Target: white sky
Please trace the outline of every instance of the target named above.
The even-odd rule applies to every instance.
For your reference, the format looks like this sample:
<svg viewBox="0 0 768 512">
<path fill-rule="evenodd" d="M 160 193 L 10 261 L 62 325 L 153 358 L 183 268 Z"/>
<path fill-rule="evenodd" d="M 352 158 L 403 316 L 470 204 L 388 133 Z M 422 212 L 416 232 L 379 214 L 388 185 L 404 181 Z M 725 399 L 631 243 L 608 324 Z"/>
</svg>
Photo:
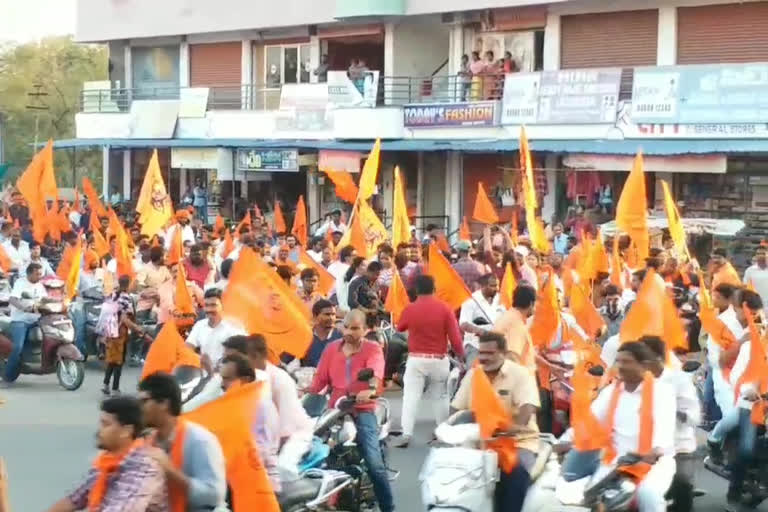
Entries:
<svg viewBox="0 0 768 512">
<path fill-rule="evenodd" d="M 73 34 L 75 27 L 75 0 L 0 0 L 0 40 L 26 42 L 39 39 L 46 36 Z"/>
</svg>

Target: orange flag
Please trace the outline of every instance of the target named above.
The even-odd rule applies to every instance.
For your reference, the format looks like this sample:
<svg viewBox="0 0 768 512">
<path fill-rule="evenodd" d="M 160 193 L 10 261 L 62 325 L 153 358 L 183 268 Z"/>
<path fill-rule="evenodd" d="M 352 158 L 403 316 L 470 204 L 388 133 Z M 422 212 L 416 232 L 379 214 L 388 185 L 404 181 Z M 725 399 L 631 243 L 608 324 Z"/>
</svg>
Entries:
<svg viewBox="0 0 768 512">
<path fill-rule="evenodd" d="M 673 302 L 660 282 L 653 270 L 649 269 L 643 282 L 638 291 L 637 297 L 630 309 L 620 328 L 620 338 L 621 342 L 635 341 L 646 335 L 655 335 L 664 339 L 669 350 L 687 349 L 688 345 L 686 333 Z"/>
<path fill-rule="evenodd" d="M 363 257 L 368 257 L 368 247 L 366 241 L 365 231 L 362 225 L 359 211 L 354 211 L 352 217 L 348 232 L 345 234 L 344 238 L 348 238 L 348 244 L 354 247 L 358 254 Z M 343 238 L 336 249 L 340 251 L 345 245 Z"/>
<path fill-rule="evenodd" d="M 358 188 L 349 172 L 345 171 L 336 171 L 329 169 L 320 169 L 327 175 L 334 185 L 336 196 L 345 201 L 352 204 L 354 203 L 358 194 Z"/>
<path fill-rule="evenodd" d="M 67 244 L 64 249 L 62 253 L 62 257 L 56 270 L 57 276 L 62 280 L 66 281 L 74 259 L 75 253 L 75 247 L 71 246 Z"/>
<path fill-rule="evenodd" d="M 625 289 L 623 275 L 623 265 L 619 249 L 619 234 L 615 233 L 613 240 L 612 252 L 610 262 L 610 282 L 615 285 L 621 290 Z"/>
<path fill-rule="evenodd" d="M 3 272 L 7 273 L 11 271 L 13 264 L 10 258 L 7 254 L 1 244 L 0 247 L 0 268 Z"/>
<path fill-rule="evenodd" d="M 107 214 L 109 221 L 109 230 L 112 235 L 116 237 L 116 251 L 115 258 L 117 261 L 117 277 L 126 275 L 132 278 L 135 275 L 130 247 L 129 237 L 116 215 L 113 209 L 109 207 Z"/>
<path fill-rule="evenodd" d="M 635 158 L 633 167 L 625 183 L 616 208 L 616 223 L 618 228 L 628 234 L 637 247 L 639 260 L 644 261 L 648 256 L 650 239 L 648 231 L 647 208 L 647 197 L 642 155 L 639 151 Z"/>
<path fill-rule="evenodd" d="M 746 367 L 743 373 L 738 380 L 734 388 L 735 394 L 735 400 L 739 398 L 742 386 L 747 383 L 753 383 L 757 385 L 757 392 L 761 397 L 768 392 L 768 363 L 765 344 L 756 326 L 752 312 L 744 304 L 743 307 L 744 314 L 748 321 L 750 337 L 750 356 Z M 753 404 L 751 418 L 753 424 L 760 425 L 764 424 L 766 407 L 765 400 L 761 399 Z"/>
<path fill-rule="evenodd" d="M 510 236 L 512 243 L 515 247 L 518 245 L 519 230 L 518 221 L 518 210 L 515 208 L 512 213 L 510 229 Z"/>
<path fill-rule="evenodd" d="M 590 283 L 580 283 L 571 285 L 570 292 L 570 300 L 569 307 L 575 319 L 578 324 L 590 338 L 595 338 L 605 324 L 603 317 L 599 313 L 590 299 L 588 289 Z"/>
<path fill-rule="evenodd" d="M 438 233 L 436 236 L 436 244 L 440 250 L 444 253 L 450 253 L 451 249 L 450 245 L 447 240 L 446 236 L 442 233 Z"/>
<path fill-rule="evenodd" d="M 729 349 L 737 341 L 731 331 L 719 317 L 716 309 L 713 304 L 712 299 L 704 283 L 704 278 L 700 269 L 697 273 L 699 278 L 700 287 L 700 291 L 702 298 L 699 315 L 702 329 L 711 336 L 714 341 L 725 350 Z"/>
<path fill-rule="evenodd" d="M 500 303 L 507 309 L 511 309 L 513 302 L 513 296 L 518 284 L 512 269 L 511 263 L 507 262 L 500 286 L 499 292 L 500 294 Z"/>
<path fill-rule="evenodd" d="M 197 311 L 194 305 L 187 284 L 187 280 L 184 265 L 179 264 L 177 271 L 177 275 L 176 290 L 174 302 L 176 307 L 174 311 L 174 318 L 176 323 L 180 327 L 189 325 L 195 321 Z"/>
<path fill-rule="evenodd" d="M 477 365 L 471 370 L 471 394 L 470 407 L 475 416 L 475 420 L 479 427 L 481 438 L 485 440 L 489 439 L 498 431 L 508 431 L 512 425 L 510 414 L 493 388 L 490 381 L 484 371 Z M 517 454 L 514 440 L 510 437 L 504 437 L 487 443 L 488 447 L 497 452 L 500 467 L 506 473 L 511 472 L 517 464 Z"/>
<path fill-rule="evenodd" d="M 274 211 L 273 226 L 276 233 L 286 233 L 287 228 L 281 207 L 280 202 L 276 200 L 275 202 Z"/>
<path fill-rule="evenodd" d="M 158 372 L 171 373 L 175 367 L 181 364 L 200 367 L 200 361 L 199 356 L 187 346 L 179 333 L 175 322 L 166 322 L 154 341 L 151 343 L 142 371 L 141 379 L 149 375 Z"/>
<path fill-rule="evenodd" d="M 17 180 L 16 187 L 27 202 L 33 222 L 37 220 L 43 221 L 46 213 L 46 199 L 50 197 L 54 198 L 58 196 L 58 191 L 56 186 L 53 168 L 53 143 L 50 139 L 45 147 L 36 154 L 26 169 Z"/>
<path fill-rule="evenodd" d="M 404 285 L 397 270 L 393 274 L 393 278 L 389 288 L 384 306 L 385 310 L 391 313 L 394 326 L 398 323 L 401 315 L 406 306 L 411 302 Z"/>
<path fill-rule="evenodd" d="M 235 229 L 235 236 L 239 238 L 241 232 L 243 227 L 247 226 L 250 228 L 252 225 L 250 210 L 248 210 L 242 220 L 238 224 Z M 281 217 L 282 219 L 282 212 Z"/>
<path fill-rule="evenodd" d="M 398 247 L 400 243 L 411 241 L 411 228 L 410 221 L 408 217 L 407 204 L 405 198 L 405 188 L 399 168 L 395 166 L 394 173 L 394 189 L 392 227 L 392 247 Z"/>
<path fill-rule="evenodd" d="M 471 242 L 471 235 L 466 216 L 463 216 L 462 223 L 459 230 L 459 240 Z"/>
<path fill-rule="evenodd" d="M 223 217 L 219 214 L 217 214 L 215 221 L 214 229 L 214 233 L 218 236 L 221 230 L 225 228 L 225 223 Z"/>
<path fill-rule="evenodd" d="M 103 258 L 105 256 L 110 253 L 110 247 L 108 243 L 104 237 L 98 229 L 92 230 L 93 238 L 93 248 L 99 256 L 99 258 Z"/>
<path fill-rule="evenodd" d="M 303 247 L 299 247 L 299 263 L 304 265 L 309 268 L 313 268 L 317 272 L 319 277 L 318 282 L 318 290 L 323 296 L 327 297 L 335 285 L 335 277 L 324 267 L 316 262 L 306 251 Z"/>
<path fill-rule="evenodd" d="M 260 401 L 270 399 L 264 392 L 264 384 L 259 381 L 230 388 L 223 396 L 183 415 L 183 419 L 199 424 L 215 435 L 221 445 L 226 464 L 227 480 L 232 492 L 233 512 L 281 512 L 265 468 L 254 444 L 251 429 Z"/>
<path fill-rule="evenodd" d="M 612 440 L 604 425 L 597 420 L 591 410 L 591 405 L 593 397 L 594 379 L 588 372 L 587 364 L 580 362 L 575 367 L 571 380 L 573 391 L 571 398 L 571 424 L 573 428 L 573 448 L 581 452 L 602 449 Z"/>
<path fill-rule="evenodd" d="M 182 238 L 180 226 L 177 226 L 173 233 L 173 236 L 169 250 L 166 256 L 166 265 L 172 265 L 177 264 L 182 262 L 184 256 Z"/>
<path fill-rule="evenodd" d="M 96 214 L 99 218 L 107 216 L 107 211 L 99 199 L 98 195 L 91 182 L 86 176 L 82 179 L 83 189 L 92 212 Z M 93 214 L 91 218 L 93 219 Z"/>
<path fill-rule="evenodd" d="M 77 295 L 80 278 L 81 263 L 83 255 L 82 240 L 78 234 L 78 240 L 74 250 L 72 259 L 65 283 L 67 297 L 70 301 Z"/>
<path fill-rule="evenodd" d="M 539 291 L 534 310 L 532 322 L 529 331 L 532 340 L 535 345 L 539 347 L 546 347 L 552 342 L 557 334 L 558 327 L 561 322 L 556 290 L 552 273 L 550 273 L 549 277 Z"/>
<path fill-rule="evenodd" d="M 455 270 L 437 248 L 435 244 L 429 244 L 429 251 L 428 273 L 434 278 L 435 282 L 437 296 L 446 303 L 453 309 L 459 309 L 464 302 L 471 297 L 471 293 L 462 279 Z"/>
<path fill-rule="evenodd" d="M 596 276 L 600 274 L 609 274 L 610 270 L 610 266 L 609 257 L 605 249 L 604 243 L 601 231 L 599 228 L 597 234 L 592 246 L 592 259 L 594 271 Z"/>
<path fill-rule="evenodd" d="M 483 186 L 482 182 L 478 182 L 478 188 L 473 211 L 473 220 L 487 224 L 496 224 L 499 222 L 499 218 Z"/>
<path fill-rule="evenodd" d="M 174 215 L 170 197 L 167 192 L 160 168 L 156 148 L 150 160 L 136 204 L 136 211 L 139 215 L 138 221 L 141 226 L 141 233 L 150 237 L 155 235 L 165 227 Z"/>
<path fill-rule="evenodd" d="M 359 185 L 358 200 L 366 200 L 372 196 L 375 191 L 380 159 L 380 148 L 381 144 L 380 139 L 377 139 L 364 165 L 360 178 Z"/>
<path fill-rule="evenodd" d="M 296 213 L 293 220 L 293 224 L 291 232 L 296 238 L 302 247 L 307 247 L 307 234 L 308 228 L 306 208 L 304 201 L 303 195 L 300 195 L 296 207 Z"/>
<path fill-rule="evenodd" d="M 249 333 L 260 333 L 264 335 L 272 351 L 278 354 L 286 352 L 298 358 L 303 357 L 312 339 L 312 330 L 309 322 L 310 312 L 295 292 L 254 252 L 248 248 L 244 248 L 232 269 L 229 282 L 222 299 L 224 316 L 238 323 Z"/>
</svg>

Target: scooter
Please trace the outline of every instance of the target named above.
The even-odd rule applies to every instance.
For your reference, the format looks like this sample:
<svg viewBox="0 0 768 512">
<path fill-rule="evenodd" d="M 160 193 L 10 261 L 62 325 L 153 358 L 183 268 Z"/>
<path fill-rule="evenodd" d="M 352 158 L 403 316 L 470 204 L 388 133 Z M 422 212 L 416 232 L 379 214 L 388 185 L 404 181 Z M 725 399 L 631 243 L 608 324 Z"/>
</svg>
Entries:
<svg viewBox="0 0 768 512">
<path fill-rule="evenodd" d="M 43 375 L 56 373 L 59 384 L 66 390 L 75 391 L 82 385 L 85 374 L 83 356 L 74 344 L 74 329 L 71 319 L 67 316 L 64 302 L 57 298 L 43 298 L 37 305 L 37 310 L 41 315 L 38 324 L 29 330 L 25 342 L 20 365 L 20 373 L 24 375 Z M 8 358 L 12 349 L 12 342 L 9 335 L 10 317 L 2 316 L 0 320 L 0 372 L 4 373 Z M 45 282 L 46 288 L 51 290 L 54 297 L 58 289 L 59 295 L 64 286 L 63 280 Z M 30 300 L 23 296 L 22 300 Z"/>
</svg>

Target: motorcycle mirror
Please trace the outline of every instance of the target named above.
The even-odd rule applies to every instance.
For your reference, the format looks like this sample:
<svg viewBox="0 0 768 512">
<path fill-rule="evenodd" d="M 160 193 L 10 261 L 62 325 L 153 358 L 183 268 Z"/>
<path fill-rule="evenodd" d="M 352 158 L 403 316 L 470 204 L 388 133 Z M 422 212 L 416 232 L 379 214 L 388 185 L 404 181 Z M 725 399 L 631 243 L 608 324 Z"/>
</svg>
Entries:
<svg viewBox="0 0 768 512">
<path fill-rule="evenodd" d="M 588 371 L 589 374 L 596 377 L 601 377 L 605 374 L 605 369 L 601 366 L 596 365 L 589 368 Z"/>
<path fill-rule="evenodd" d="M 484 317 L 478 317 L 474 319 L 473 320 L 473 324 L 479 326 L 489 325 L 491 323 Z"/>
<path fill-rule="evenodd" d="M 363 368 L 358 372 L 357 376 L 357 380 L 360 382 L 367 382 L 372 379 L 373 379 L 375 375 L 373 370 L 369 368 Z"/>
<path fill-rule="evenodd" d="M 689 360 L 684 363 L 682 367 L 683 371 L 687 373 L 691 373 L 696 371 L 701 367 L 701 363 L 698 361 L 693 360 Z"/>
</svg>

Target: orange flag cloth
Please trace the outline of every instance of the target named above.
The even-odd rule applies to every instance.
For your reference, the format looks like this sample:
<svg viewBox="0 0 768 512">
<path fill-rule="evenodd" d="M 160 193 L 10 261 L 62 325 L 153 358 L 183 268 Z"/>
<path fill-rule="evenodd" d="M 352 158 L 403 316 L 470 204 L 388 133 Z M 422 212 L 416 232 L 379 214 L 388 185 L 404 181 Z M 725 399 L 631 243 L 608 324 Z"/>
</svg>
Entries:
<svg viewBox="0 0 768 512">
<path fill-rule="evenodd" d="M 141 226 L 141 233 L 150 237 L 156 235 L 166 226 L 173 216 L 173 210 L 170 197 L 167 192 L 160 168 L 156 148 L 150 159 L 136 205 L 136 211 L 139 215 L 138 221 Z"/>
<path fill-rule="evenodd" d="M 380 150 L 381 144 L 380 139 L 377 139 L 364 165 L 360 178 L 359 185 L 358 200 L 367 200 L 373 195 L 375 190 L 379 168 L 380 158 Z"/>
<path fill-rule="evenodd" d="M 169 265 L 180 264 L 184 256 L 181 229 L 178 225 L 174 230 L 173 236 L 169 250 L 166 256 L 166 264 Z"/>
<path fill-rule="evenodd" d="M 462 220 L 462 223 L 460 227 L 459 234 L 459 240 L 471 242 L 471 234 L 467 220 L 465 215 Z"/>
<path fill-rule="evenodd" d="M 150 346 L 142 371 L 141 379 L 156 372 L 171 373 L 178 365 L 187 365 L 200 367 L 200 358 L 184 341 L 179 332 L 174 322 L 166 322 L 154 341 Z"/>
<path fill-rule="evenodd" d="M 500 303 L 507 309 L 512 307 L 514 293 L 518 284 L 512 269 L 511 263 L 507 262 L 503 276 L 500 285 L 499 294 L 500 292 Z"/>
<path fill-rule="evenodd" d="M 619 234 L 615 233 L 613 240 L 612 251 L 610 262 L 610 282 L 616 286 L 622 291 L 625 287 L 623 276 L 623 263 L 620 255 L 619 246 Z"/>
<path fill-rule="evenodd" d="M 88 201 L 91 211 L 95 213 L 98 218 L 107 217 L 107 211 L 99 199 L 98 195 L 89 178 L 85 177 L 82 179 L 83 189 Z"/>
<path fill-rule="evenodd" d="M 0 268 L 2 271 L 7 273 L 11 271 L 13 264 L 10 258 L 2 246 L 0 246 Z"/>
<path fill-rule="evenodd" d="M 471 410 L 475 416 L 475 421 L 479 425 L 481 438 L 488 441 L 497 431 L 508 431 L 512 424 L 510 413 L 507 411 L 484 371 L 477 364 L 471 371 Z M 514 439 L 510 437 L 503 437 L 487 443 L 488 447 L 497 452 L 499 459 L 499 465 L 505 473 L 511 472 L 517 464 L 517 454 Z"/>
<path fill-rule="evenodd" d="M 766 358 L 766 348 L 755 324 L 752 312 L 744 305 L 743 310 L 748 322 L 750 337 L 750 357 L 746 367 L 743 373 L 738 380 L 734 389 L 736 399 L 740 397 L 741 388 L 744 384 L 751 383 L 756 384 L 756 390 L 760 396 L 768 393 L 768 361 Z M 766 404 L 763 399 L 756 401 L 752 408 L 751 420 L 754 425 L 763 425 L 765 421 Z"/>
<path fill-rule="evenodd" d="M 529 332 L 534 345 L 538 347 L 547 347 L 554 339 L 557 334 L 558 327 L 561 322 L 556 289 L 554 283 L 553 275 L 550 273 L 546 282 L 539 291 L 534 310 L 533 317 Z"/>
<path fill-rule="evenodd" d="M 401 315 L 406 306 L 411 302 L 404 285 L 400 277 L 399 272 L 394 272 L 392 281 L 388 291 L 384 307 L 392 316 L 393 325 L 397 325 Z"/>
<path fill-rule="evenodd" d="M 349 172 L 345 171 L 336 171 L 328 169 L 321 169 L 329 178 L 332 182 L 334 184 L 336 196 L 345 201 L 352 204 L 354 203 L 358 194 L 358 188 Z"/>
<path fill-rule="evenodd" d="M 335 285 L 335 277 L 324 267 L 316 262 L 306 251 L 302 246 L 299 252 L 299 263 L 304 265 L 309 268 L 313 268 L 318 274 L 318 290 L 323 296 L 327 297 Z"/>
<path fill-rule="evenodd" d="M 410 241 L 411 237 L 411 228 L 405 196 L 405 189 L 403 180 L 399 168 L 395 167 L 394 173 L 395 177 L 393 204 L 392 233 L 392 246 L 397 247 L 402 243 Z"/>
<path fill-rule="evenodd" d="M 270 399 L 264 393 L 264 383 L 254 382 L 248 384 L 231 388 L 221 397 L 183 415 L 183 419 L 199 424 L 215 435 L 221 445 L 226 464 L 227 480 L 232 491 L 234 512 L 281 512 L 265 468 L 254 445 L 251 428 L 260 400 Z"/>
<path fill-rule="evenodd" d="M 308 226 L 306 208 L 303 195 L 300 195 L 297 204 L 291 232 L 296 238 L 302 247 L 307 247 L 307 242 L 308 234 L 307 236 Z"/>
<path fill-rule="evenodd" d="M 186 274 L 184 269 L 184 265 L 179 265 L 177 269 L 177 276 L 176 291 L 174 301 L 176 307 L 173 313 L 175 322 L 179 327 L 192 325 L 196 319 L 197 311 L 193 303 L 187 284 Z"/>
<path fill-rule="evenodd" d="M 601 424 L 591 411 L 591 405 L 593 397 L 594 378 L 588 372 L 587 365 L 583 362 L 579 362 L 574 369 L 571 381 L 573 388 L 571 399 L 571 424 L 573 428 L 573 446 L 575 450 L 582 452 L 602 449 L 610 443 L 610 436 L 604 425 Z"/>
<path fill-rule="evenodd" d="M 638 152 L 635 158 L 633 167 L 625 183 L 616 208 L 616 224 L 618 228 L 628 234 L 637 247 L 639 260 L 644 261 L 648 256 L 650 239 L 648 230 L 647 209 L 647 197 L 642 154 Z"/>
<path fill-rule="evenodd" d="M 312 338 L 312 332 L 309 320 L 310 312 L 295 292 L 254 252 L 248 248 L 244 248 L 232 269 L 229 282 L 222 298 L 224 316 L 240 324 L 248 333 L 260 333 L 265 336 L 270 349 L 277 354 L 286 352 L 300 359 L 304 356 Z"/>
<path fill-rule="evenodd" d="M 482 182 L 478 182 L 478 188 L 473 211 L 473 220 L 487 224 L 497 224 L 499 221 L 499 217 L 484 188 Z"/>
<path fill-rule="evenodd" d="M 434 278 L 436 290 L 438 298 L 444 301 L 453 309 L 459 309 L 464 302 L 471 297 L 471 293 L 462 279 L 434 244 L 429 244 L 429 251 L 428 273 Z"/>
<path fill-rule="evenodd" d="M 569 305 L 571 312 L 578 324 L 590 338 L 595 338 L 605 324 L 603 317 L 599 313 L 590 299 L 587 290 L 590 283 L 579 283 L 571 286 L 570 291 L 570 301 Z"/>
<path fill-rule="evenodd" d="M 83 255 L 82 239 L 78 235 L 78 240 L 73 252 L 72 260 L 67 275 L 65 283 L 67 297 L 70 301 L 77 295 L 80 278 L 81 263 Z"/>
<path fill-rule="evenodd" d="M 344 236 L 336 248 L 339 252 L 345 246 L 344 239 L 348 237 L 348 244 L 355 248 L 357 254 L 363 257 L 368 257 L 368 247 L 364 228 L 363 228 L 358 208 L 353 213 L 348 232 Z"/>
<path fill-rule="evenodd" d="M 16 187 L 28 203 L 29 211 L 33 221 L 44 221 L 46 213 L 46 199 L 58 197 L 58 191 L 56 186 L 53 168 L 53 143 L 50 139 L 45 147 L 36 154 L 26 169 L 17 180 Z"/>
<path fill-rule="evenodd" d="M 273 225 L 275 233 L 286 233 L 287 229 L 286 224 L 280 203 L 279 201 L 275 201 L 274 212 Z"/>
</svg>

